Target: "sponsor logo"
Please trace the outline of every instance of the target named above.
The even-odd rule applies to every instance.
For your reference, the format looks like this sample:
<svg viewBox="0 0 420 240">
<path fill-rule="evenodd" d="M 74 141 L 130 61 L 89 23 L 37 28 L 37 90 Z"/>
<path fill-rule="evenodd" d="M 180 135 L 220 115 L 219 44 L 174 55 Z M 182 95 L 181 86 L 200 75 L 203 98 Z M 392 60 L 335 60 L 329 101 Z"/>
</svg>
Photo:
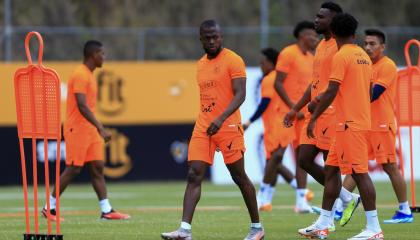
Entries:
<svg viewBox="0 0 420 240">
<path fill-rule="evenodd" d="M 112 136 L 111 140 L 108 143 L 105 148 L 105 167 L 104 172 L 105 176 L 112 178 L 120 178 L 126 175 L 132 168 L 132 161 L 130 157 L 127 153 L 127 148 L 129 144 L 129 138 L 115 129 L 107 129 L 111 132 Z"/>
<path fill-rule="evenodd" d="M 188 153 L 188 145 L 186 140 L 182 141 L 174 141 L 170 146 L 170 152 L 173 158 L 176 163 L 180 164 L 184 163 L 187 159 Z"/>
<path fill-rule="evenodd" d="M 125 108 L 125 102 L 123 96 L 123 90 L 124 82 L 122 78 L 110 71 L 101 71 L 98 75 L 97 79 L 98 85 L 98 111 L 102 114 L 108 116 L 114 116 L 120 114 Z"/>
</svg>

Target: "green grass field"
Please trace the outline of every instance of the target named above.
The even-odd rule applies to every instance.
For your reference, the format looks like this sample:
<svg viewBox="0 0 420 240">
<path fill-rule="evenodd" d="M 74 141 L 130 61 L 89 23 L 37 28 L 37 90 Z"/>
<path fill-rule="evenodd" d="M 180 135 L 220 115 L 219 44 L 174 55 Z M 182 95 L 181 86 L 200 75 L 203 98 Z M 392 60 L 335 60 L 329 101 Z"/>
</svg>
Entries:
<svg viewBox="0 0 420 240">
<path fill-rule="evenodd" d="M 65 220 L 62 224 L 62 231 L 65 239 L 90 239 L 95 240 L 118 239 L 122 240 L 137 239 L 159 239 L 160 232 L 174 230 L 179 226 L 183 194 L 186 183 L 178 182 L 162 183 L 153 183 L 108 184 L 108 188 L 111 202 L 115 209 L 130 213 L 132 217 L 129 221 L 99 221 L 99 207 L 94 193 L 90 185 L 71 185 L 62 197 L 62 209 Z M 194 239 L 243 239 L 247 233 L 249 224 L 249 219 L 240 194 L 235 186 L 216 186 L 206 182 L 203 186 L 203 193 L 193 223 L 193 233 Z M 274 208 L 272 212 L 260 214 L 266 231 L 266 239 L 299 239 L 296 229 L 308 226 L 318 217 L 314 214 L 300 215 L 294 213 L 293 208 L 295 193 L 286 185 L 281 184 L 277 187 L 277 191 L 274 199 Z M 23 239 L 22 234 L 25 228 L 24 223 L 22 192 L 20 187 L 0 187 L 0 239 Z M 395 209 L 395 198 L 390 183 L 377 183 L 377 198 L 380 220 L 391 217 Z M 418 221 L 412 224 L 386 225 L 382 224 L 386 239 L 420 239 L 420 225 Z M 357 233 L 364 227 L 365 221 L 363 212 L 360 207 L 352 221 L 344 228 L 337 226 L 337 232 L 330 234 L 329 239 L 345 239 Z M 310 186 L 315 192 L 314 204 L 320 206 L 321 189 L 316 183 Z M 42 230 L 46 229 L 46 220 L 41 218 Z M 40 202 L 40 206 L 46 202 L 43 194 Z M 420 199 L 419 192 L 416 197 Z"/>
</svg>

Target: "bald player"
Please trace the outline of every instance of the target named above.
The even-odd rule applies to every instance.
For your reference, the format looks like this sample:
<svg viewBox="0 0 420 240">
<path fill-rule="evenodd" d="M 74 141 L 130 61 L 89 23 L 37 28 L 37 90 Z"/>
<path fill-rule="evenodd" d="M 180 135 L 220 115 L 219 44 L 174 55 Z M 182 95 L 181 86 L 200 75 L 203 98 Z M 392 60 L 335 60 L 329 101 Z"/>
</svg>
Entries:
<svg viewBox="0 0 420 240">
<path fill-rule="evenodd" d="M 200 38 L 205 54 L 197 63 L 197 81 L 200 92 L 200 112 L 195 125 L 189 145 L 188 156 L 189 171 L 187 185 L 184 197 L 182 221 L 178 230 L 160 234 L 162 238 L 171 240 L 183 239 L 192 240 L 191 226 L 193 215 L 201 194 L 201 185 L 206 171 L 213 163 L 215 150 L 222 151 L 224 160 L 233 180 L 240 189 L 251 219 L 250 231 L 244 240 L 259 240 L 264 238 L 264 230 L 259 219 L 255 190 L 244 169 L 244 154 L 245 148 L 239 108 L 245 99 L 246 74 L 245 65 L 241 57 L 232 51 L 222 46 L 222 36 L 219 24 L 213 20 L 205 20 L 200 27 Z"/>
</svg>

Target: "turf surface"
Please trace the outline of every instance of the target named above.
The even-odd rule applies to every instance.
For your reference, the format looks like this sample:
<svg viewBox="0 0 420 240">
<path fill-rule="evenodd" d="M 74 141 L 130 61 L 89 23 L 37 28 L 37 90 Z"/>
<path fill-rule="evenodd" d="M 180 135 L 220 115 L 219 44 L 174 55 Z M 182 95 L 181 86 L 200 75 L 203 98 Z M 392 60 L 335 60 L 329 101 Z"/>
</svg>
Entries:
<svg viewBox="0 0 420 240">
<path fill-rule="evenodd" d="M 123 240 L 138 239 L 159 239 L 160 232 L 175 230 L 179 225 L 183 194 L 186 185 L 181 182 L 160 183 L 152 183 L 108 184 L 109 195 L 112 204 L 115 209 L 131 214 L 132 218 L 126 221 L 99 221 L 99 208 L 94 192 L 90 185 L 70 185 L 62 197 L 62 209 L 65 220 L 62 224 L 62 231 L 65 239 L 90 239 L 94 240 L 119 239 Z M 240 194 L 235 186 L 216 186 L 206 182 L 203 186 L 203 191 L 193 223 L 193 233 L 194 239 L 243 239 L 248 230 L 249 219 Z M 288 185 L 281 184 L 277 188 L 274 200 L 274 208 L 272 212 L 260 214 L 266 231 L 266 239 L 301 239 L 297 234 L 297 228 L 305 227 L 312 223 L 316 218 L 315 214 L 300 215 L 293 213 L 293 207 L 295 195 Z M 0 239 L 23 239 L 22 234 L 25 228 L 24 223 L 22 192 L 20 187 L 0 187 Z M 390 183 L 376 183 L 379 214 L 381 221 L 392 216 L 396 208 L 395 204 L 396 200 Z M 410 224 L 388 225 L 382 224 L 386 239 L 420 239 L 420 221 Z M 360 207 L 352 220 L 345 228 L 337 226 L 337 231 L 331 234 L 329 239 L 345 239 L 356 234 L 364 227 L 365 221 L 363 212 Z M 315 192 L 314 204 L 319 206 L 321 199 L 322 189 L 316 183 L 310 186 Z M 41 228 L 44 232 L 46 228 L 46 219 L 41 219 Z M 45 196 L 41 191 L 40 206 L 45 204 Z M 420 194 L 417 190 L 417 199 L 420 199 Z"/>
</svg>

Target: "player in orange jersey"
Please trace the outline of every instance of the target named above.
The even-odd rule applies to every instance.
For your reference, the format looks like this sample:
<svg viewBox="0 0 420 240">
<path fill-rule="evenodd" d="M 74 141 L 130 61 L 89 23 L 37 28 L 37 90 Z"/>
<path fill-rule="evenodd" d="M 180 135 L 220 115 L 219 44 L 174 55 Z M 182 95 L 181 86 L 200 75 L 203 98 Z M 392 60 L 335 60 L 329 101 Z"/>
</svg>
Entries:
<svg viewBox="0 0 420 240">
<path fill-rule="evenodd" d="M 286 126 L 292 126 L 298 112 L 308 104 L 309 111 L 312 112 L 323 93 L 327 89 L 331 67 L 332 58 L 337 51 L 337 45 L 335 40 L 332 36 L 330 25 L 333 17 L 337 14 L 342 12 L 341 8 L 338 4 L 331 2 L 326 2 L 322 4 L 315 18 L 315 28 L 318 33 L 324 35 L 324 39 L 318 44 L 315 54 L 314 61 L 312 82 L 307 88 L 301 99 L 291 108 L 290 112 L 285 115 L 284 122 Z M 324 168 L 315 163 L 315 158 L 319 153 L 323 153 L 324 161 L 327 157 L 330 146 L 335 136 L 335 111 L 332 104 L 317 120 L 315 132 L 316 138 L 308 138 L 306 134 L 307 126 L 309 122 L 309 116 L 305 121 L 300 140 L 300 144 L 298 156 L 298 164 L 319 183 L 324 186 L 325 177 Z M 340 201 L 337 203 L 342 203 L 342 207 L 345 208 L 358 205 L 351 203 L 358 203 L 360 198 L 357 194 L 353 194 L 343 188 L 340 194 Z M 335 218 L 340 218 L 343 210 L 339 209 L 333 214 Z M 330 230 L 336 229 L 332 220 Z M 313 210 L 318 210 L 320 208 L 313 207 Z"/>
<path fill-rule="evenodd" d="M 264 79 L 262 85 L 262 90 L 264 94 L 264 87 L 276 95 L 263 97 L 259 108 L 249 121 L 244 124 L 246 127 L 260 116 L 261 108 L 268 98 L 272 100 L 267 111 L 263 116 L 265 132 L 264 134 L 267 160 L 264 176 L 257 198 L 261 210 L 267 210 L 271 209 L 271 202 L 277 180 L 277 174 L 280 169 L 280 174 L 289 182 L 296 191 L 297 194 L 295 211 L 303 213 L 311 210 L 306 200 L 305 196 L 314 194 L 306 189 L 306 172 L 299 167 L 296 168 L 296 178 L 281 164 L 285 150 L 290 143 L 297 154 L 301 129 L 303 123 L 304 113 L 299 114 L 300 118 L 292 128 L 285 128 L 282 123 L 283 117 L 290 109 L 289 105 L 297 101 L 304 92 L 310 82 L 312 76 L 313 56 L 312 52 L 315 48 L 318 41 L 313 22 L 302 21 L 297 24 L 294 30 L 294 35 L 297 40 L 297 42 L 284 48 L 280 53 L 276 61 L 275 70 Z"/>
<path fill-rule="evenodd" d="M 332 60 L 329 84 L 327 89 L 322 96 L 311 117 L 307 127 L 307 134 L 310 139 L 315 137 L 314 131 L 317 123 L 316 121 L 329 106 L 334 102 L 336 109 L 336 124 L 335 129 L 336 133 L 335 140 L 331 146 L 325 165 L 325 180 L 321 214 L 317 221 L 307 228 L 299 229 L 300 234 L 309 237 L 324 239 L 328 237 L 332 211 L 335 200 L 339 197 L 342 186 L 340 172 L 344 175 L 352 175 L 359 190 L 366 215 L 367 223 L 365 228 L 360 234 L 348 239 L 383 239 L 384 236 L 379 223 L 376 207 L 376 196 L 375 189 L 368 172 L 368 133 L 371 129 L 370 102 L 370 85 L 373 75 L 372 63 L 365 51 L 354 43 L 355 35 L 358 23 L 354 17 L 346 13 L 342 13 L 335 16 L 331 24 L 331 29 L 339 50 L 334 56 Z"/>
<path fill-rule="evenodd" d="M 370 159 L 375 159 L 377 163 L 382 165 L 383 169 L 390 179 L 399 203 L 399 209 L 391 219 L 383 221 L 385 223 L 410 223 L 414 221 L 413 216 L 407 200 L 406 184 L 400 172 L 396 163 L 396 153 L 395 149 L 396 137 L 396 129 L 394 109 L 394 102 L 396 94 L 397 82 L 397 68 L 394 62 L 384 54 L 385 46 L 385 34 L 379 30 L 375 29 L 369 29 L 365 31 L 365 37 L 364 46 L 365 50 L 373 62 L 374 78 L 372 89 L 371 104 L 371 130 L 369 133 L 368 143 Z M 356 185 L 351 175 L 347 175 L 342 185 L 348 190 L 353 191 Z"/>
<path fill-rule="evenodd" d="M 94 77 L 93 72 L 96 68 L 102 67 L 104 59 L 104 49 L 102 43 L 92 40 L 87 42 L 84 47 L 84 57 L 83 64 L 79 65 L 73 72 L 68 82 L 68 90 L 66 120 L 64 124 L 64 134 L 66 145 L 66 167 L 60 177 L 60 195 L 70 183 L 81 171 L 85 164 L 88 168 L 91 176 L 91 181 L 98 198 L 101 211 L 101 219 L 116 220 L 131 218 L 129 215 L 120 213 L 113 210 L 107 197 L 107 193 L 104 176 L 104 142 L 110 140 L 111 135 L 97 119 L 94 114 L 95 113 L 97 94 L 97 84 Z M 50 214 L 47 212 L 46 207 L 42 210 L 43 216 L 56 220 L 55 212 L 56 200 L 53 196 L 57 196 L 55 187 L 49 199 L 51 208 Z"/>
<path fill-rule="evenodd" d="M 183 239 L 188 240 L 192 239 L 191 226 L 193 215 L 201 194 L 201 185 L 208 167 L 212 165 L 215 151 L 218 150 L 222 152 L 225 163 L 234 181 L 240 189 L 251 217 L 251 228 L 245 240 L 258 240 L 264 238 L 264 231 L 259 219 L 255 190 L 244 169 L 244 154 L 245 148 L 239 108 L 245 99 L 246 74 L 245 65 L 241 57 L 232 51 L 222 46 L 222 36 L 220 27 L 215 20 L 205 20 L 200 27 L 200 40 L 206 54 L 197 63 L 197 81 L 200 92 L 200 112 L 189 144 L 188 161 L 189 165 L 188 178 L 184 199 L 182 222 L 179 229 L 173 232 L 161 233 L 162 239 Z"/>
</svg>

